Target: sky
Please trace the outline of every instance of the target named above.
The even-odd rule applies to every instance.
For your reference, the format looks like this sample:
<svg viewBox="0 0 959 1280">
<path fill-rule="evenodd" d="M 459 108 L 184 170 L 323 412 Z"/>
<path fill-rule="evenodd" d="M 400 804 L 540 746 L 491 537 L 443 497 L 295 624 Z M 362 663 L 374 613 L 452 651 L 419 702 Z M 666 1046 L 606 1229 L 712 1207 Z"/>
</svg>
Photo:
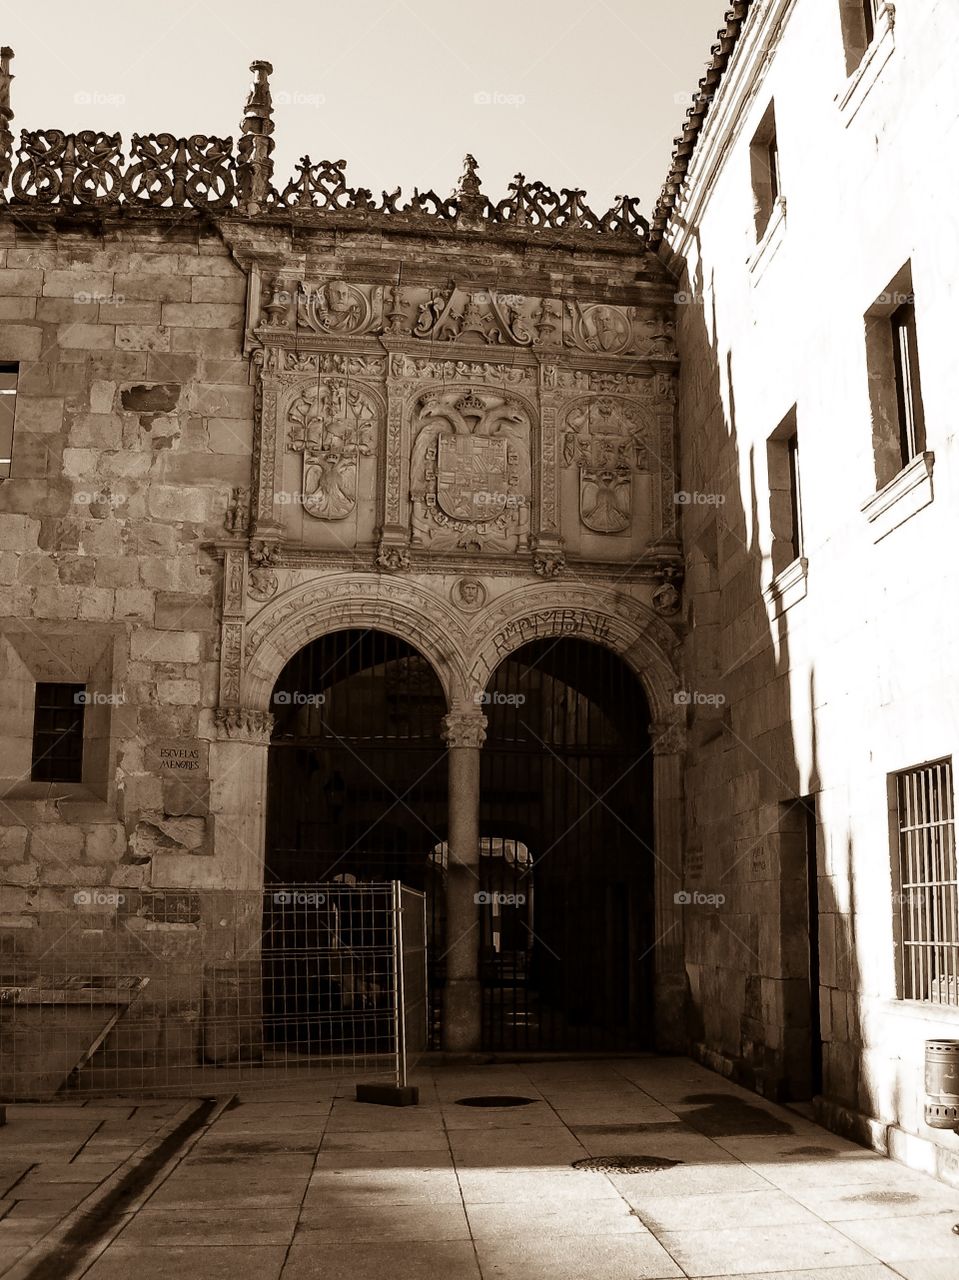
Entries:
<svg viewBox="0 0 959 1280">
<path fill-rule="evenodd" d="M 385 189 L 452 191 L 468 151 L 477 158 L 485 194 L 500 200 L 517 171 L 555 187 L 583 187 L 594 210 L 602 214 L 618 194 L 637 196 L 649 217 L 666 174 L 673 143 L 705 65 L 729 0 L 348 0 L 257 0 L 106 0 L 89 6 L 72 0 L 19 1 L 0 18 L 0 42 L 14 48 L 13 128 L 99 129 L 128 138 L 132 132 L 237 135 L 254 58 L 274 63 L 276 185 L 283 187 L 299 158 L 346 160 L 349 185 Z"/>
</svg>

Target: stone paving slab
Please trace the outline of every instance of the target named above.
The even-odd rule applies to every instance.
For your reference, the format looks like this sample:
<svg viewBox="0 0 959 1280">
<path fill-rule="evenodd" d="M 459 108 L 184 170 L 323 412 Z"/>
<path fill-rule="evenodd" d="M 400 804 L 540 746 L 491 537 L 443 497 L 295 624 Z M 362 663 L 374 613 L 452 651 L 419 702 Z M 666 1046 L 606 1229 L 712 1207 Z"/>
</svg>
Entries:
<svg viewBox="0 0 959 1280">
<path fill-rule="evenodd" d="M 845 1141 L 790 1110 L 776 1106 L 683 1060 L 646 1058 L 603 1062 L 552 1062 L 418 1071 L 422 1105 L 403 1110 L 358 1104 L 344 1081 L 335 1093 L 304 1081 L 267 1095 L 249 1092 L 215 1120 L 87 1272 L 87 1280 L 149 1280 L 182 1272 L 216 1280 L 254 1275 L 265 1280 L 641 1280 L 731 1280 L 959 1280 L 959 1192 Z M 112 1175 L 125 1153 L 169 1120 L 183 1101 L 109 1107 L 98 1100 L 89 1106 L 12 1108 L 19 1147 L 0 1129 L 0 1275 L 106 1177 Z M 588 1152 L 595 1155 L 651 1155 L 679 1162 L 651 1173 L 583 1172 L 570 1166 Z M 485 1094 L 517 1094 L 534 1099 L 530 1106 L 485 1110 L 457 1106 L 457 1098 Z"/>
</svg>

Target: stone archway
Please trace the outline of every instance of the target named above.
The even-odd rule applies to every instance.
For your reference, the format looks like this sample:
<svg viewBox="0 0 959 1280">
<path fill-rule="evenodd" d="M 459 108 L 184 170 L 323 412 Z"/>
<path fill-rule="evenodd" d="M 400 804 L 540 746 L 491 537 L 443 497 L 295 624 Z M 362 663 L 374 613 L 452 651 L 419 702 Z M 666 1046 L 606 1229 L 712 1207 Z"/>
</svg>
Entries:
<svg viewBox="0 0 959 1280">
<path fill-rule="evenodd" d="M 469 636 L 468 678 L 464 696 L 449 717 L 451 804 L 450 826 L 451 866 L 462 861 L 461 890 L 449 897 L 450 935 L 470 939 L 478 932 L 478 909 L 467 892 L 478 878 L 479 838 L 478 812 L 480 757 L 486 724 L 478 700 L 498 662 L 533 639 L 569 635 L 598 643 L 616 652 L 637 675 L 646 693 L 652 715 L 653 797 L 655 849 L 655 986 L 656 1046 L 677 1050 L 685 1045 L 686 980 L 683 951 L 683 915 L 675 896 L 683 887 L 683 753 L 685 746 L 685 721 L 675 696 L 680 690 L 677 635 L 649 607 L 614 589 L 560 581 L 532 586 L 527 584 L 506 593 L 475 618 Z M 450 1004 L 460 1012 L 447 1026 L 448 1048 L 475 1048 L 479 1043 L 479 1018 L 473 1016 L 480 999 L 475 950 L 466 943 L 450 952 Z"/>
<path fill-rule="evenodd" d="M 254 887 L 262 875 L 267 750 L 270 734 L 269 703 L 274 684 L 289 658 L 321 634 L 353 628 L 379 629 L 414 644 L 437 672 L 450 710 L 443 722 L 443 738 L 448 748 L 449 801 L 447 907 L 449 937 L 455 940 L 448 950 L 444 1042 L 449 1051 L 475 1050 L 480 1042 L 478 943 L 479 778 L 486 721 L 478 698 L 499 661 L 531 639 L 572 635 L 605 646 L 621 656 L 642 682 L 652 714 L 653 788 L 655 851 L 655 985 L 656 1043 L 661 1048 L 676 1049 L 684 1046 L 686 985 L 682 941 L 682 911 L 674 896 L 682 889 L 682 756 L 686 727 L 675 696 L 680 687 L 677 664 L 679 641 L 675 633 L 650 607 L 611 587 L 565 582 L 524 583 L 499 596 L 488 607 L 466 619 L 440 593 L 406 577 L 344 572 L 296 586 L 278 596 L 247 625 L 241 692 L 243 708 L 219 712 L 222 763 L 238 781 L 219 790 L 229 801 L 219 820 L 227 839 L 244 832 L 243 887 Z"/>
<path fill-rule="evenodd" d="M 316 638 L 332 631 L 363 627 L 384 631 L 416 645 L 437 673 L 450 706 L 460 699 L 468 682 L 466 672 L 467 633 L 462 618 L 444 597 L 413 582 L 377 574 L 345 573 L 300 585 L 280 594 L 248 624 L 245 648 L 246 667 L 241 684 L 245 706 L 266 711 L 275 681 L 290 657 Z"/>
</svg>

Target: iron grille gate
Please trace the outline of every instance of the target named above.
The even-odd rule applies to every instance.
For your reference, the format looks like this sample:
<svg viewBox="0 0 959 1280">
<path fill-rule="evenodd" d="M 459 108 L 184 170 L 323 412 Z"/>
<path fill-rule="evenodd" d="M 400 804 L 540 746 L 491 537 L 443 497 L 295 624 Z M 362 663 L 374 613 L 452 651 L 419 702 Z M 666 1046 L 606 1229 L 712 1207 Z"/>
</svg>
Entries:
<svg viewBox="0 0 959 1280">
<path fill-rule="evenodd" d="M 292 657 L 275 686 L 273 706 L 276 721 L 270 750 L 266 842 L 267 878 L 286 882 L 318 880 L 358 883 L 396 879 L 426 895 L 430 1043 L 438 1048 L 445 969 L 445 884 L 439 850 L 447 835 L 447 752 L 438 735 L 447 700 L 431 665 L 410 644 L 382 632 L 354 629 L 324 635 Z"/>
<path fill-rule="evenodd" d="M 572 638 L 532 641 L 499 665 L 486 692 L 487 734 L 481 766 L 481 841 L 483 1033 L 485 1047 L 494 1050 L 611 1050 L 643 1047 L 651 1043 L 653 918 L 652 760 L 649 749 L 649 712 L 640 683 L 619 657 L 598 645 Z"/>
<path fill-rule="evenodd" d="M 67 1091 L 136 1093 L 218 1091 L 225 1086 L 286 1084 L 296 1080 L 388 1075 L 405 1085 L 408 1056 L 423 1052 L 427 1036 L 425 911 L 423 895 L 395 882 L 366 884 L 273 884 L 264 893 L 91 891 L 84 907 L 86 934 L 97 946 L 78 946 L 73 929 L 52 940 L 41 939 L 35 953 L 3 957 L 0 976 L 0 1099 L 40 1098 Z"/>
<path fill-rule="evenodd" d="M 593 643 L 563 638 L 532 643 L 499 666 L 484 696 L 489 728 L 481 756 L 480 956 L 484 1047 L 495 1051 L 639 1048 L 650 1042 L 653 935 L 652 771 L 646 699 L 634 675 L 617 656 Z M 379 632 L 351 630 L 320 637 L 291 659 L 278 681 L 273 698 L 277 721 L 270 753 L 267 835 L 267 874 L 281 880 L 340 879 L 349 882 L 397 878 L 426 894 L 431 1046 L 439 1049 L 444 981 L 447 805 L 446 753 L 437 732 L 447 703 L 428 660 L 402 640 Z"/>
</svg>

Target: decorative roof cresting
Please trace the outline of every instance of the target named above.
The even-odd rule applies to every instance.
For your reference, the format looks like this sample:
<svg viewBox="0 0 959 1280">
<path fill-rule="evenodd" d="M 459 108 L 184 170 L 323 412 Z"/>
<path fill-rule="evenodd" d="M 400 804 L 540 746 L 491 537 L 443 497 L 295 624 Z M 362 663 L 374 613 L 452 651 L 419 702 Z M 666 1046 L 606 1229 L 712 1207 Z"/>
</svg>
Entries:
<svg viewBox="0 0 959 1280">
<path fill-rule="evenodd" d="M 646 250 L 649 227 L 635 198 L 618 195 L 612 207 L 600 216 L 589 207 L 583 190 L 563 188 L 559 192 L 517 173 L 506 197 L 496 202 L 482 192 L 476 159 L 467 154 L 463 174 L 449 198 L 415 189 L 405 201 L 399 188 L 375 199 L 369 189 L 348 186 L 345 160 L 314 160 L 304 155 L 290 180 L 280 188 L 273 181 L 274 124 L 269 61 L 252 62 L 253 79 L 237 139 L 200 134 L 180 139 L 169 133 L 132 135 L 126 152 L 120 134 L 91 130 L 68 133 L 56 129 L 22 130 L 16 151 L 10 124 L 10 49 L 0 50 L 0 203 L 24 210 L 126 212 L 193 209 L 219 215 L 251 217 L 261 220 L 400 230 L 463 231 L 527 239 L 545 237 L 558 245 L 603 236 L 607 242 L 636 253 Z"/>
</svg>

